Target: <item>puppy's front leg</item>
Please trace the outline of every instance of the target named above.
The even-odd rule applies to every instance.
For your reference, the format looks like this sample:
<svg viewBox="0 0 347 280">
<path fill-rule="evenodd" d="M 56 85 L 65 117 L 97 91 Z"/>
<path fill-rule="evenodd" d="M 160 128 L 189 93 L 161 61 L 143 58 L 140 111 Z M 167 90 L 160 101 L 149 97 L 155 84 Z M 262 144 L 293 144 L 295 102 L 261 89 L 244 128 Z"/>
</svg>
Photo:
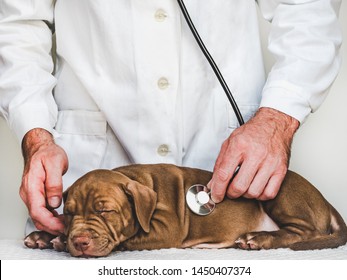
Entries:
<svg viewBox="0 0 347 280">
<path fill-rule="evenodd" d="M 25 246 L 29 248 L 36 249 L 54 249 L 58 251 L 66 251 L 66 239 L 65 235 L 57 236 L 56 236 L 44 231 L 34 231 L 25 237 L 24 242 Z"/>
<path fill-rule="evenodd" d="M 57 251 L 61 252 L 62 251 L 68 251 L 67 248 L 66 236 L 64 235 L 60 235 L 55 238 L 51 240 L 52 245 L 53 243 L 53 248 Z"/>
<path fill-rule="evenodd" d="M 156 219 L 151 221 L 150 231 L 147 233 L 143 231 L 137 234 L 131 238 L 125 241 L 120 244 L 117 249 L 122 250 L 146 250 L 168 248 L 178 248 L 182 247 L 182 243 L 184 239 L 182 232 L 184 232 L 183 226 L 175 219 L 170 219 L 162 219 L 158 220 Z"/>
<path fill-rule="evenodd" d="M 55 238 L 56 236 L 44 231 L 34 231 L 25 237 L 24 242 L 25 246 L 29 247 L 27 248 L 37 249 L 35 248 L 42 249 L 52 249 L 53 247 L 53 243 L 52 245 L 51 240 Z"/>
</svg>

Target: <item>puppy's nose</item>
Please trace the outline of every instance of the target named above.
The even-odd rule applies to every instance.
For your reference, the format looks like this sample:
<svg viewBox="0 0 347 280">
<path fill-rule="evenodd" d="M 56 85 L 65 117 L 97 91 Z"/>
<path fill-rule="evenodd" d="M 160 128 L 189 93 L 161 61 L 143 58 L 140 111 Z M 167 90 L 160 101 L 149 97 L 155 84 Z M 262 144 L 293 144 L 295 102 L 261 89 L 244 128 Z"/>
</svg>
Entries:
<svg viewBox="0 0 347 280">
<path fill-rule="evenodd" d="M 83 251 L 82 252 L 87 250 L 90 244 L 91 239 L 90 236 L 75 236 L 72 241 L 74 246 L 76 250 L 81 251 Z"/>
</svg>

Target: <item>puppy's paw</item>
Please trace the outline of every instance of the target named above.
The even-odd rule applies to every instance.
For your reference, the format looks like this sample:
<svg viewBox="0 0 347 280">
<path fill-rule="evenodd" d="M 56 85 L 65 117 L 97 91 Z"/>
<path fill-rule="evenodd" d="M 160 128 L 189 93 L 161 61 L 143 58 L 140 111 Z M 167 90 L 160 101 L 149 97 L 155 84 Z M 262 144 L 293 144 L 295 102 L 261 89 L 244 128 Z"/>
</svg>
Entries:
<svg viewBox="0 0 347 280">
<path fill-rule="evenodd" d="M 29 234 L 29 235 L 25 237 L 24 242 L 25 246 L 26 246 L 33 249 L 39 248 L 37 249 L 49 249 L 53 248 L 53 244 L 51 242 L 52 239 L 56 237 L 55 236 L 49 233 L 42 231 L 36 231 Z"/>
<path fill-rule="evenodd" d="M 272 247 L 272 243 L 273 237 L 270 232 L 250 232 L 252 233 L 247 233 L 239 237 L 235 242 L 235 243 L 239 248 L 248 250 L 252 250 L 269 249 Z"/>
<path fill-rule="evenodd" d="M 63 251 L 67 251 L 66 244 L 66 237 L 65 235 L 62 235 L 58 236 L 50 241 L 52 243 L 53 247 L 55 250 L 60 252 Z"/>
</svg>

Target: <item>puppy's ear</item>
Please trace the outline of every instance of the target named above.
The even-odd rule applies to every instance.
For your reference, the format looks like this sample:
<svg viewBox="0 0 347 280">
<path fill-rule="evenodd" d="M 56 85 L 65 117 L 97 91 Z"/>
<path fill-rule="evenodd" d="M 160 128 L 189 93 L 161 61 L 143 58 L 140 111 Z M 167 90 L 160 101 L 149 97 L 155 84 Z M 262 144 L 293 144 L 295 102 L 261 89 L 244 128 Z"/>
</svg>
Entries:
<svg viewBox="0 0 347 280">
<path fill-rule="evenodd" d="M 157 194 L 150 188 L 135 181 L 131 181 L 124 186 L 124 191 L 133 198 L 134 202 L 136 215 L 138 219 L 140 225 L 145 232 L 148 233 L 150 229 L 150 221 L 156 207 L 157 198 Z"/>
</svg>

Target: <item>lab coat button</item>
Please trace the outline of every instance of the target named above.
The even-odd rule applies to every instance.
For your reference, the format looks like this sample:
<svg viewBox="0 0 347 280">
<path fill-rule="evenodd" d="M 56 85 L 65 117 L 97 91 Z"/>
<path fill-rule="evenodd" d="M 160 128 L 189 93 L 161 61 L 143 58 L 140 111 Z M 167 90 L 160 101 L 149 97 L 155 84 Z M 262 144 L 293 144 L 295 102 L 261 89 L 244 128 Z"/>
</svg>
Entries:
<svg viewBox="0 0 347 280">
<path fill-rule="evenodd" d="M 158 154 L 161 156 L 166 156 L 169 152 L 169 146 L 165 144 L 163 144 L 159 146 L 157 150 Z"/>
<path fill-rule="evenodd" d="M 164 10 L 160 9 L 158 9 L 155 13 L 155 15 L 154 16 L 156 21 L 158 22 L 162 22 L 166 20 L 167 16 L 166 12 Z"/>
<path fill-rule="evenodd" d="M 158 80 L 158 85 L 159 89 L 164 90 L 168 88 L 169 84 L 168 80 L 165 78 L 163 77 Z"/>
</svg>

